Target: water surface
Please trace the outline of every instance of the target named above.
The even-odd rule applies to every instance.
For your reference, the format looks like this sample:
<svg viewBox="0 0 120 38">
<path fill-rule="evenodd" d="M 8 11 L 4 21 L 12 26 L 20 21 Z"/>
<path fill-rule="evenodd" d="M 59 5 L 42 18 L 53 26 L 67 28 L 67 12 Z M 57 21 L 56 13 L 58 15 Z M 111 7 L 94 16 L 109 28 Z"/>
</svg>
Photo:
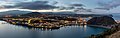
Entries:
<svg viewBox="0 0 120 38">
<path fill-rule="evenodd" d="M 31 28 L 20 26 L 10 24 L 6 23 L 8 24 L 1 24 L 6 22 L 2 21 L 0 21 L 0 38 L 85 38 L 91 35 L 92 34 L 97 34 L 103 32 L 105 29 L 106 31 L 106 29 L 94 27 L 86 26 L 70 26 L 62 27 L 59 29 L 55 29 L 53 30 L 49 29 L 48 31 L 48 29 L 36 28 Z"/>
</svg>

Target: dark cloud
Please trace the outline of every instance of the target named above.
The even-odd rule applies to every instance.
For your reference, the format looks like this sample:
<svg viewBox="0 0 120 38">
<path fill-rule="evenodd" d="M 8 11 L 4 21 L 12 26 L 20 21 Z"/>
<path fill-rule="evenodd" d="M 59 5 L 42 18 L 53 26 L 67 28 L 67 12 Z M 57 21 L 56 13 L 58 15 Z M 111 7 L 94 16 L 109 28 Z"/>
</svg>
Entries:
<svg viewBox="0 0 120 38">
<path fill-rule="evenodd" d="M 120 0 L 114 0 L 106 3 L 104 2 L 98 2 L 98 5 L 102 6 L 96 9 L 102 9 L 109 10 L 117 7 L 120 6 Z"/>
<path fill-rule="evenodd" d="M 67 9 L 75 9 L 75 7 L 67 7 Z"/>
<path fill-rule="evenodd" d="M 78 11 L 83 12 L 92 12 L 92 10 L 91 9 L 81 8 L 77 8 L 73 11 L 77 11 L 76 12 Z"/>
<path fill-rule="evenodd" d="M 53 5 L 55 5 L 59 3 L 57 1 L 53 1 L 52 4 Z"/>
<path fill-rule="evenodd" d="M 58 7 L 47 4 L 50 2 L 46 1 L 36 1 L 34 2 L 24 2 L 18 3 L 13 6 L 3 6 L 6 8 L 16 8 L 29 9 L 37 10 L 46 9 L 53 9 Z"/>
<path fill-rule="evenodd" d="M 111 9 L 105 8 L 94 8 L 97 9 L 105 10 L 109 10 Z"/>
<path fill-rule="evenodd" d="M 15 8 L 15 6 L 5 5 L 2 7 L 7 8 Z"/>
<path fill-rule="evenodd" d="M 68 10 L 75 9 L 75 7 L 69 6 L 71 7 L 66 7 L 62 6 L 57 9 L 62 10 Z"/>
<path fill-rule="evenodd" d="M 80 4 L 72 4 L 69 6 L 76 6 L 79 7 L 84 6 L 86 5 Z"/>
</svg>

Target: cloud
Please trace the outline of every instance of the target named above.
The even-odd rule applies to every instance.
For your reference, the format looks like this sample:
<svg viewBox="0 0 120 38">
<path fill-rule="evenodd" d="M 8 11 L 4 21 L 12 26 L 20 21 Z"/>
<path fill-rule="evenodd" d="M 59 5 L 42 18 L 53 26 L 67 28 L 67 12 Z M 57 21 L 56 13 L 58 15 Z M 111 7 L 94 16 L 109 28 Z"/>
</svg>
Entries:
<svg viewBox="0 0 120 38">
<path fill-rule="evenodd" d="M 55 5 L 59 3 L 60 2 L 54 1 L 50 4 Z"/>
<path fill-rule="evenodd" d="M 47 9 L 53 9 L 58 7 L 47 4 L 50 2 L 46 1 L 35 1 L 33 2 L 24 2 L 16 3 L 16 4 L 11 6 L 9 5 L 4 5 L 5 8 L 15 8 L 28 9 L 36 10 Z"/>
<path fill-rule="evenodd" d="M 111 9 L 105 8 L 94 8 L 97 9 L 105 10 L 109 10 Z"/>
<path fill-rule="evenodd" d="M 76 7 L 86 6 L 82 4 L 72 4 L 69 6 L 76 6 L 74 7 L 78 6 Z"/>
<path fill-rule="evenodd" d="M 80 9 L 82 10 L 77 10 L 79 11 L 75 13 L 79 14 L 111 14 L 107 12 L 107 10 L 95 9 Z"/>
<path fill-rule="evenodd" d="M 102 7 L 96 8 L 99 9 L 109 10 L 117 7 L 120 6 L 120 0 L 111 0 L 113 1 L 105 2 L 98 2 L 98 5 Z"/>
</svg>

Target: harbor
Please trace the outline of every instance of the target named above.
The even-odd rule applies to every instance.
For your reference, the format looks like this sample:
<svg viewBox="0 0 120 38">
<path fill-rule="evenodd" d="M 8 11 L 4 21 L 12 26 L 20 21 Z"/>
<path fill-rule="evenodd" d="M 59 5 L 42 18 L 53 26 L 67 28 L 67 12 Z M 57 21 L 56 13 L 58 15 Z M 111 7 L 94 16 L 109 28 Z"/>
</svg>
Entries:
<svg viewBox="0 0 120 38">
<path fill-rule="evenodd" d="M 105 30 L 107 29 L 95 27 L 91 27 L 86 25 L 83 26 L 77 25 L 68 26 L 62 27 L 58 29 L 53 29 L 39 28 L 34 28 L 24 27 L 26 26 L 22 27 L 24 26 L 13 25 L 8 23 L 6 24 L 0 24 L 0 28 L 1 32 L 0 30 L 1 35 L 0 33 L 0 38 L 14 38 L 12 37 L 16 38 L 20 37 L 18 38 L 33 38 L 31 37 L 38 38 L 51 38 L 49 37 L 54 38 L 75 38 L 73 37 L 78 38 L 85 38 L 91 35 L 92 34 L 98 34 L 104 31 Z M 0 21 L 0 23 L 5 23 L 3 22 L 7 23 L 4 21 Z"/>
<path fill-rule="evenodd" d="M 120 38 L 120 0 L 0 0 L 0 38 Z"/>
</svg>

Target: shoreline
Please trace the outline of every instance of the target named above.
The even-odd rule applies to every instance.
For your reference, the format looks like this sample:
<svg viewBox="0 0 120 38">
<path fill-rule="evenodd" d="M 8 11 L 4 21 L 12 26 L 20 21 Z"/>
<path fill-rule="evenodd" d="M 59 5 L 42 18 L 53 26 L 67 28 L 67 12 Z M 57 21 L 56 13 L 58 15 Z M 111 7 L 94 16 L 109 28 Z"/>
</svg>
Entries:
<svg viewBox="0 0 120 38">
<path fill-rule="evenodd" d="M 106 36 L 106 38 L 120 38 L 120 31 L 116 32 L 110 35 L 111 36 Z"/>
<path fill-rule="evenodd" d="M 109 27 L 98 25 L 89 25 L 87 26 L 98 27 L 107 29 L 111 29 L 111 27 Z"/>
<path fill-rule="evenodd" d="M 120 29 L 119 31 L 120 27 L 118 24 L 117 26 L 115 26 L 99 34 L 95 35 L 94 34 L 89 37 L 90 38 L 119 38 L 120 36 Z"/>
</svg>

